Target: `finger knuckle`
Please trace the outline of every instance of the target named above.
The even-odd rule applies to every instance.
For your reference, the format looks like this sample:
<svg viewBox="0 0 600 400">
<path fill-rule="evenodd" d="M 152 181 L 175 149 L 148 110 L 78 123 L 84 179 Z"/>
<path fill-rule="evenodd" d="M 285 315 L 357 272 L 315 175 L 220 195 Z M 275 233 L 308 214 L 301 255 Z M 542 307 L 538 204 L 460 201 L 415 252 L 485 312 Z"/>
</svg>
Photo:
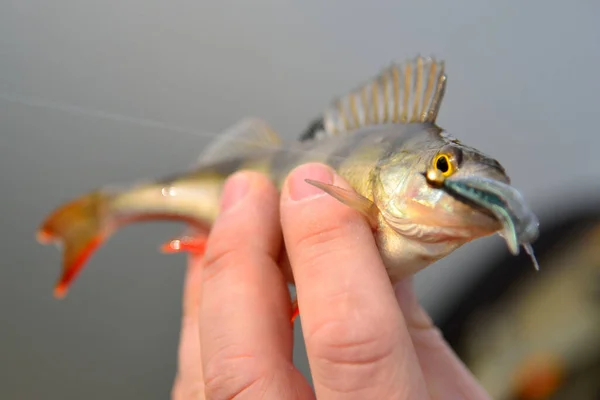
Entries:
<svg viewBox="0 0 600 400">
<path fill-rule="evenodd" d="M 232 346 L 224 348 L 216 353 L 205 362 L 204 369 L 204 390 L 208 399 L 216 399 L 214 400 L 227 399 L 260 398 L 260 394 L 264 391 L 265 376 L 259 360 L 254 355 L 238 351 Z"/>
<path fill-rule="evenodd" d="M 394 349 L 394 337 L 393 330 L 388 328 L 374 328 L 386 325 L 366 316 L 361 316 L 357 319 L 360 323 L 348 318 L 343 319 L 339 318 L 330 320 L 315 326 L 307 335 L 307 341 L 310 345 L 312 356 L 323 363 L 332 367 L 345 365 L 350 367 L 363 368 L 376 365 L 392 356 Z"/>
</svg>

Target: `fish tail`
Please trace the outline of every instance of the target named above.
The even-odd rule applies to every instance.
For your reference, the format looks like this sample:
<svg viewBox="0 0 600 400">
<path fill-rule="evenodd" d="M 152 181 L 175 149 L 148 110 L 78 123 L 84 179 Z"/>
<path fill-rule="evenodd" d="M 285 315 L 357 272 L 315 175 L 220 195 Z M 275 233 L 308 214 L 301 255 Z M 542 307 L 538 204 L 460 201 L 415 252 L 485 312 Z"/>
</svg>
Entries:
<svg viewBox="0 0 600 400">
<path fill-rule="evenodd" d="M 93 253 L 110 235 L 110 216 L 108 210 L 111 195 L 101 191 L 94 191 L 65 204 L 51 213 L 38 230 L 37 235 L 38 241 L 45 244 L 54 242 L 62 245 L 62 252 L 63 260 L 61 276 L 54 288 L 54 297 L 61 298 L 65 296 L 70 285 L 81 270 L 87 260 Z"/>
</svg>

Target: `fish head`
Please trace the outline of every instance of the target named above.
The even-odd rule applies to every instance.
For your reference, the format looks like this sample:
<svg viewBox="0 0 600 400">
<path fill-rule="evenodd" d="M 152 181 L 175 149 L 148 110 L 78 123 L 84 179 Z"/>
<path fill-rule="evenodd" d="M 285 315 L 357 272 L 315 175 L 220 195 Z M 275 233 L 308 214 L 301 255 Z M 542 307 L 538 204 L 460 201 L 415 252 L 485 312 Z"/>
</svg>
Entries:
<svg viewBox="0 0 600 400">
<path fill-rule="evenodd" d="M 518 254 L 520 245 L 527 246 L 538 237 L 538 221 L 520 194 L 511 184 L 505 169 L 498 161 L 476 149 L 465 145 L 444 133 L 437 133 L 415 143 L 405 150 L 405 155 L 397 157 L 392 163 L 381 169 L 379 180 L 384 195 L 378 198 L 378 206 L 386 222 L 399 233 L 419 241 L 447 245 L 437 248 L 441 257 L 460 245 L 478 238 L 498 233 L 506 240 L 509 248 L 513 254 Z"/>
</svg>

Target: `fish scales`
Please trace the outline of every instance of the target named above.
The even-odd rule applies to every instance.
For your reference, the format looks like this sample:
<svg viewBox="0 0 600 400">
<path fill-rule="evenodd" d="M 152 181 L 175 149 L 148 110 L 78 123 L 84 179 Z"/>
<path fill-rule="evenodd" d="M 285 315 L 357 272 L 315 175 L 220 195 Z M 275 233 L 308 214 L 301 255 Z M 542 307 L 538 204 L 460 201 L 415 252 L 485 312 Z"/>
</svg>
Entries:
<svg viewBox="0 0 600 400">
<path fill-rule="evenodd" d="M 407 157 L 408 149 L 404 149 L 410 142 L 411 137 L 427 131 L 434 127 L 424 124 L 413 124 L 401 126 L 388 125 L 364 128 L 354 134 L 342 139 L 334 139 L 299 143 L 289 148 L 267 149 L 229 159 L 209 166 L 203 166 L 196 171 L 184 176 L 179 176 L 170 181 L 160 181 L 164 185 L 175 185 L 188 181 L 197 182 L 204 179 L 220 179 L 222 185 L 227 177 L 240 170 L 248 170 L 260 172 L 269 176 L 277 188 L 281 189 L 285 178 L 296 167 L 309 162 L 319 162 L 328 165 L 349 182 L 357 192 L 368 198 L 372 198 L 371 187 L 371 176 L 380 163 L 385 163 L 389 158 L 394 156 Z M 216 197 L 210 201 L 219 201 Z M 213 219 L 213 215 L 205 217 Z"/>
<path fill-rule="evenodd" d="M 348 181 L 353 190 L 349 191 L 321 182 L 307 181 L 363 215 L 371 225 L 377 246 L 392 284 L 422 269 L 468 242 L 497 233 L 503 236 L 514 255 L 522 245 L 535 261 L 531 244 L 538 236 L 538 221 L 518 191 L 512 187 L 505 169 L 497 160 L 476 149 L 459 142 L 436 122 L 445 92 L 447 78 L 443 61 L 418 56 L 412 60 L 391 64 L 376 76 L 332 102 L 295 142 L 287 143 L 262 119 L 246 118 L 226 130 L 208 145 L 190 170 L 161 179 L 117 188 L 101 188 L 61 205 L 43 221 L 38 231 L 38 238 L 42 243 L 57 242 L 62 244 L 63 263 L 61 275 L 55 287 L 55 295 L 64 297 L 68 288 L 95 249 L 124 224 L 144 220 L 181 220 L 189 226 L 182 236 L 167 243 L 177 250 L 181 244 L 207 233 L 218 214 L 221 191 L 227 177 L 239 170 L 253 170 L 266 174 L 280 190 L 286 177 L 295 167 L 308 162 L 320 162 L 328 165 Z"/>
</svg>

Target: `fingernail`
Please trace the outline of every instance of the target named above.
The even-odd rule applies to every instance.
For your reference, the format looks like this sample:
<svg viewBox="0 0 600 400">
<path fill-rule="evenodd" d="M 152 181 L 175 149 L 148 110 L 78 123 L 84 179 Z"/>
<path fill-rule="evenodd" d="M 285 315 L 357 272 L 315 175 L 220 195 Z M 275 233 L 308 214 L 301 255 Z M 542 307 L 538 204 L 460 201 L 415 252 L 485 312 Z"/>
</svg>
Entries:
<svg viewBox="0 0 600 400">
<path fill-rule="evenodd" d="M 291 199 L 296 201 L 325 194 L 322 189 L 320 189 L 306 182 L 306 179 L 309 179 L 329 184 L 332 184 L 334 176 L 332 170 L 326 166 L 321 164 L 312 163 L 310 164 L 302 165 L 292 172 L 289 178 L 288 184 L 289 195 Z"/>
<path fill-rule="evenodd" d="M 250 185 L 249 178 L 243 173 L 236 173 L 227 179 L 224 186 L 221 201 L 221 212 L 226 212 L 245 197 L 249 190 Z"/>
</svg>

